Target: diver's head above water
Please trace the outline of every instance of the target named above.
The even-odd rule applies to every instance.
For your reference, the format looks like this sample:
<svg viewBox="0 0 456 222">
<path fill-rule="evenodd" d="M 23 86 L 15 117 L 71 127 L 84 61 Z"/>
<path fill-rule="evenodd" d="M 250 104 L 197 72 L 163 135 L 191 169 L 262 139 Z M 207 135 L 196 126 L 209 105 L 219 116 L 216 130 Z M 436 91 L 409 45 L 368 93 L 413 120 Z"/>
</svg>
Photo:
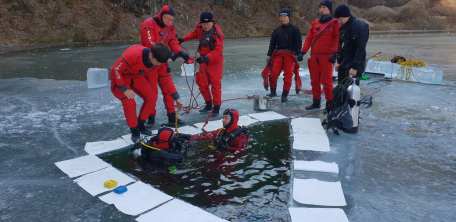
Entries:
<svg viewBox="0 0 456 222">
<path fill-rule="evenodd" d="M 172 129 L 163 127 L 165 128 L 163 128 L 159 129 L 157 136 L 157 141 L 155 141 L 153 142 L 153 146 L 163 149 L 171 149 L 174 147 L 173 143 L 174 133 Z"/>
<path fill-rule="evenodd" d="M 222 120 L 223 126 L 226 130 L 228 133 L 237 128 L 238 126 L 239 114 L 237 110 L 233 109 L 226 109 L 223 113 L 223 118 Z"/>
</svg>

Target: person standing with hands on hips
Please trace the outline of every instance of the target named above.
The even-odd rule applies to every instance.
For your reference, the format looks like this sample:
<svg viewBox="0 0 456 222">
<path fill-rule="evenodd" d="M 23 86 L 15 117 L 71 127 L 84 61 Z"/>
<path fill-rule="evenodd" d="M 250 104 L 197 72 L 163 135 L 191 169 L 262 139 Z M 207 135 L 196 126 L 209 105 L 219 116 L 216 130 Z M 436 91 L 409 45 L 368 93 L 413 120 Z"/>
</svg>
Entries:
<svg viewBox="0 0 456 222">
<path fill-rule="evenodd" d="M 320 14 L 320 19 L 313 21 L 299 57 L 298 56 L 298 61 L 302 61 L 305 54 L 311 49 L 311 56 L 308 62 L 308 66 L 310 73 L 311 84 L 312 88 L 313 102 L 311 105 L 305 107 L 306 110 L 319 109 L 321 106 L 321 85 L 323 85 L 326 101 L 326 109 L 327 109 L 333 97 L 332 93 L 333 87 L 333 76 L 334 64 L 336 61 L 339 44 L 339 33 L 340 25 L 338 21 L 331 16 L 332 8 L 332 4 L 331 0 L 323 0 L 320 4 L 319 8 Z"/>
<path fill-rule="evenodd" d="M 369 25 L 358 19 L 352 15 L 348 6 L 344 4 L 340 4 L 335 11 L 335 16 L 341 25 L 340 33 L 339 48 L 337 55 L 337 65 L 335 69 L 338 73 L 338 83 L 340 84 L 344 79 L 350 77 L 357 77 L 356 84 L 359 85 L 359 80 L 362 76 L 365 70 L 366 62 L 366 47 L 369 35 Z"/>
<path fill-rule="evenodd" d="M 288 9 L 282 9 L 279 14 L 279 18 L 281 25 L 274 30 L 271 37 L 269 49 L 267 55 L 267 62 L 273 66 L 269 76 L 270 92 L 269 97 L 273 97 L 277 96 L 277 80 L 282 70 L 283 70 L 284 82 L 283 90 L 281 100 L 285 102 L 289 93 L 291 87 L 293 74 L 293 70 L 295 66 L 295 62 L 298 62 L 298 55 L 300 55 L 302 43 L 302 38 L 300 29 L 296 26 L 290 23 L 291 11 Z"/>
<path fill-rule="evenodd" d="M 200 22 L 196 23 L 196 29 L 179 39 L 179 43 L 198 39 L 199 41 L 198 51 L 201 55 L 195 60 L 200 64 L 199 71 L 195 76 L 197 84 L 206 104 L 204 108 L 203 108 L 198 111 L 204 113 L 207 112 L 211 112 L 211 116 L 215 117 L 219 115 L 219 111 L 222 103 L 221 97 L 222 93 L 222 86 L 221 81 L 223 77 L 223 51 L 224 47 L 223 43 L 224 39 L 224 35 L 219 27 L 216 23 L 211 12 L 203 12 L 200 17 Z"/>
</svg>

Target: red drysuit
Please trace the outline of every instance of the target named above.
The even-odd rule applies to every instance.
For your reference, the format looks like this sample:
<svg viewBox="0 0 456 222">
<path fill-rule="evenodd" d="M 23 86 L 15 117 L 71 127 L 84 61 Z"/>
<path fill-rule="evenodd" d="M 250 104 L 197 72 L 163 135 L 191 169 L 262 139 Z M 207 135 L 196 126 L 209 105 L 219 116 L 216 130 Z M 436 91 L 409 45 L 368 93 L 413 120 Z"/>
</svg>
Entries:
<svg viewBox="0 0 456 222">
<path fill-rule="evenodd" d="M 270 61 L 262 72 L 262 77 L 264 81 L 263 86 L 264 84 L 265 89 L 268 90 L 269 84 L 269 76 L 271 73 L 273 69 L 273 62 L 271 61 L 274 61 L 277 54 L 273 53 L 271 57 Z M 300 64 L 295 62 L 294 66 L 293 71 L 295 83 L 295 87 L 296 93 L 300 92 L 302 88 L 302 83 L 300 75 L 299 77 L 299 72 Z M 284 83 L 287 84 L 288 89 L 292 88 L 291 87 L 291 78 L 287 78 L 286 80 L 284 77 Z M 275 88 L 277 85 L 277 79 L 276 79 L 274 87 L 271 86 L 271 88 Z"/>
<path fill-rule="evenodd" d="M 196 82 L 205 101 L 212 101 L 213 105 L 222 105 L 221 94 L 222 87 L 221 80 L 223 76 L 223 47 L 224 36 L 220 28 L 215 23 L 211 31 L 205 33 L 200 22 L 198 22 L 194 31 L 191 32 L 183 37 L 184 41 L 190 41 L 194 39 L 198 39 L 200 43 L 198 47 L 198 51 L 201 57 L 207 56 L 210 61 L 201 63 L 199 67 L 199 71 L 196 75 Z M 211 87 L 212 99 L 209 91 L 209 84 Z"/>
<path fill-rule="evenodd" d="M 140 110 L 139 119 L 146 120 L 150 114 L 155 115 L 156 111 L 155 109 L 158 93 L 157 85 L 155 81 L 155 88 L 151 87 L 146 78 L 156 81 L 160 78 L 163 85 L 163 89 L 176 100 L 180 97 L 177 92 L 168 69 L 168 64 L 162 64 L 159 66 L 153 66 L 149 59 L 149 55 L 150 49 L 139 45 L 135 45 L 127 48 L 111 69 L 111 90 L 115 97 L 121 100 L 128 126 L 131 128 L 138 126 L 138 118 L 136 114 L 136 103 L 134 99 L 128 99 L 123 92 L 130 88 L 133 91 L 144 100 Z"/>
<path fill-rule="evenodd" d="M 152 18 L 147 19 L 142 23 L 140 27 L 141 37 L 141 44 L 144 46 L 149 48 L 157 42 L 161 42 L 169 46 L 172 51 L 177 54 L 182 50 L 176 37 L 175 31 L 175 27 L 173 24 L 166 27 L 162 22 L 162 12 L 168 12 L 173 9 L 169 6 L 164 6 L 161 10 L 159 14 Z M 174 100 L 172 99 L 171 95 L 167 94 L 165 89 L 164 91 L 162 87 L 163 83 L 160 82 L 160 78 L 158 84 L 162 92 L 164 104 L 168 114 L 175 112 Z M 156 87 L 157 83 L 155 82 L 149 82 Z"/>
<path fill-rule="evenodd" d="M 308 61 L 308 66 L 310 74 L 313 98 L 314 99 L 321 99 L 321 86 L 322 84 L 327 102 L 333 98 L 332 92 L 333 88 L 333 76 L 334 64 L 328 61 L 333 55 L 333 54 L 338 52 L 339 40 L 339 33 L 340 25 L 336 18 L 322 24 L 317 18 L 312 24 L 302 49 L 303 52 L 307 52 L 311 47 L 311 57 Z"/>
</svg>

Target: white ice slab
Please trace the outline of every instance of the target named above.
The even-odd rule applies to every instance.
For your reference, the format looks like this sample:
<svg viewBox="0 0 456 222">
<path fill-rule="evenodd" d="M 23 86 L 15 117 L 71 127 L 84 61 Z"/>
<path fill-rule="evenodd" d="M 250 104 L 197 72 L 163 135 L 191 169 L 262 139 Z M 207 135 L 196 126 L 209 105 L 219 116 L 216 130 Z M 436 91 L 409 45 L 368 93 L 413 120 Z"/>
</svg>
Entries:
<svg viewBox="0 0 456 222">
<path fill-rule="evenodd" d="M 338 208 L 289 208 L 290 215 L 293 222 L 299 222 L 303 221 L 308 222 L 349 222 L 349 221 L 343 210 Z"/>
<path fill-rule="evenodd" d="M 117 194 L 113 192 L 99 197 L 103 201 L 109 204 L 114 204 L 118 210 L 126 214 L 135 216 L 155 207 L 172 199 L 172 197 L 152 187 L 141 182 L 137 182 L 127 187 L 127 191 L 121 194 Z"/>
<path fill-rule="evenodd" d="M 190 126 L 185 126 L 178 128 L 178 132 L 180 133 L 192 135 L 196 135 L 201 133 L 204 132 L 200 129 Z"/>
<path fill-rule="evenodd" d="M 333 162 L 334 163 L 330 163 L 319 161 L 296 161 L 295 159 L 294 164 L 294 170 L 306 171 L 321 172 L 334 173 L 338 174 L 339 173 L 339 169 L 337 164 Z"/>
<path fill-rule="evenodd" d="M 283 119 L 287 118 L 287 117 L 272 111 L 267 111 L 269 112 L 256 113 L 252 114 L 248 114 L 248 116 L 249 116 L 260 121 L 269 121 Z"/>
<path fill-rule="evenodd" d="M 149 221 L 158 222 L 179 222 L 183 221 L 188 222 L 222 222 L 227 220 L 219 218 L 214 215 L 207 212 L 201 209 L 178 199 L 175 199 L 147 213 L 142 215 L 135 220 L 141 222 L 151 222 Z"/>
<path fill-rule="evenodd" d="M 71 178 L 79 176 L 96 171 L 103 169 L 110 166 L 110 165 L 99 158 L 95 156 L 91 155 L 81 157 L 77 158 L 59 162 L 55 163 L 56 166 L 65 173 Z"/>
<path fill-rule="evenodd" d="M 126 142 L 128 141 L 122 138 L 118 138 L 118 139 L 111 141 L 105 141 L 91 142 L 87 142 L 85 146 L 85 150 L 88 154 L 92 155 L 96 155 L 107 152 L 123 148 L 128 146 L 132 144 L 132 142 Z"/>
<path fill-rule="evenodd" d="M 115 187 L 111 189 L 104 187 L 104 183 L 109 180 L 114 180 L 117 182 L 117 186 L 126 185 L 130 183 L 135 182 L 135 180 L 129 177 L 113 167 L 109 167 L 102 170 L 87 174 L 75 180 L 74 181 L 85 190 L 93 196 L 97 195 L 110 190 L 114 189 Z"/>
<path fill-rule="evenodd" d="M 106 86 L 109 84 L 109 80 L 108 69 L 94 68 L 89 68 L 87 72 L 87 80 L 88 88 L 97 88 Z"/>
<path fill-rule="evenodd" d="M 396 63 L 392 63 L 389 61 L 381 61 L 370 59 L 367 64 L 365 72 L 385 74 L 385 77 L 392 78 L 396 78 L 398 71 L 403 66 Z M 437 84 L 441 84 L 443 76 L 443 70 L 435 70 L 431 68 L 427 67 L 412 67 L 412 72 L 415 75 L 411 77 L 410 81 L 418 81 L 426 83 Z"/>
<path fill-rule="evenodd" d="M 293 119 L 291 123 L 293 131 L 293 137 L 294 139 L 293 144 L 293 148 L 299 150 L 307 150 L 325 152 L 329 152 L 330 150 L 329 140 L 326 133 L 324 129 L 321 125 L 320 119 L 316 118 L 296 118 L 298 119 Z"/>
<path fill-rule="evenodd" d="M 259 122 L 259 120 L 254 119 L 247 115 L 243 115 L 245 116 L 240 116 L 239 118 L 238 125 L 243 126 L 247 126 L 254 123 Z"/>
<path fill-rule="evenodd" d="M 328 182 L 320 181 L 316 179 L 296 179 L 295 177 L 293 185 L 293 199 L 298 202 L 302 204 L 312 205 L 327 206 L 346 206 L 346 203 L 343 192 L 340 182 Z"/>
<path fill-rule="evenodd" d="M 204 129 L 208 132 L 216 130 L 223 127 L 223 125 L 222 120 L 217 120 L 215 121 L 208 121 L 208 123 Z M 198 129 L 202 129 L 205 123 L 204 122 L 202 123 L 198 123 L 194 124 Z"/>
</svg>

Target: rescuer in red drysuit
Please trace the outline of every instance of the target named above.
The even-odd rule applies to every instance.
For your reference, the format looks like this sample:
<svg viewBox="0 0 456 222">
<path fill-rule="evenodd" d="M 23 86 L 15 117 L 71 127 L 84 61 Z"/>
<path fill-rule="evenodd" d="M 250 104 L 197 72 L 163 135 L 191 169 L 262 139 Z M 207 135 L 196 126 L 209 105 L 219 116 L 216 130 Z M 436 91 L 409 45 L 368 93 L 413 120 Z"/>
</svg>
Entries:
<svg viewBox="0 0 456 222">
<path fill-rule="evenodd" d="M 297 62 L 297 57 L 300 53 L 302 42 L 301 32 L 298 27 L 290 23 L 291 13 L 289 9 L 282 9 L 278 16 L 282 25 L 275 29 L 271 37 L 267 62 L 272 64 L 272 69 L 269 75 L 269 84 L 271 92 L 268 96 L 273 97 L 277 96 L 276 90 L 277 86 L 277 81 L 281 71 L 283 70 L 284 83 L 281 101 L 286 101 L 291 87 L 293 71 Z"/>
<path fill-rule="evenodd" d="M 152 135 L 151 131 L 146 130 L 145 125 L 146 120 L 151 113 L 155 115 L 156 112 L 155 107 L 158 92 L 153 90 L 151 86 L 146 79 L 147 77 L 156 79 L 162 77 L 164 90 L 171 95 L 179 109 L 183 109 L 183 103 L 181 101 L 168 71 L 168 66 L 166 62 L 169 58 L 169 47 L 162 43 L 159 43 L 149 48 L 138 45 L 131 46 L 122 54 L 111 69 L 111 90 L 115 97 L 121 100 L 124 110 L 127 123 L 132 133 L 132 137 L 133 142 L 138 142 L 140 138 L 140 133 L 148 136 Z M 139 117 L 136 114 L 136 102 L 134 99 L 135 93 L 144 100 L 140 110 Z"/>
<path fill-rule="evenodd" d="M 149 18 L 142 23 L 140 27 L 141 37 L 141 44 L 144 46 L 149 48 L 157 42 L 162 42 L 170 47 L 170 57 L 174 62 L 179 56 L 185 60 L 190 58 L 188 54 L 182 50 L 176 38 L 175 27 L 172 23 L 175 15 L 174 10 L 171 6 L 165 5 L 155 17 Z M 167 111 L 168 121 L 169 124 L 175 124 L 175 108 L 173 99 L 163 88 L 162 78 L 158 78 L 158 82 L 149 80 L 150 84 L 154 89 L 157 88 L 157 83 L 160 88 L 163 96 L 163 101 Z M 155 115 L 150 115 L 146 124 L 147 127 L 153 127 L 155 120 Z M 178 118 L 178 124 L 184 124 L 186 123 Z"/>
<path fill-rule="evenodd" d="M 332 2 L 329 0 L 324 0 L 319 4 L 321 17 L 313 22 L 310 28 L 298 60 L 302 61 L 303 57 L 310 48 L 311 50 L 311 56 L 308 62 L 308 66 L 310 74 L 313 98 L 313 103 L 310 105 L 305 107 L 306 110 L 317 109 L 321 107 L 321 85 L 323 85 L 326 101 L 326 109 L 327 109 L 333 97 L 332 93 L 333 87 L 333 76 L 334 64 L 336 61 L 339 42 L 339 33 L 340 25 L 338 21 L 331 16 L 332 6 Z"/>
<path fill-rule="evenodd" d="M 214 140 L 214 143 L 219 151 L 225 151 L 227 150 L 231 152 L 240 151 L 244 151 L 248 146 L 248 129 L 245 127 L 241 127 L 239 128 L 237 124 L 239 119 L 239 112 L 233 109 L 226 109 L 223 114 L 223 118 L 222 122 L 223 124 L 223 128 L 213 131 L 205 136 L 201 136 L 181 134 L 177 137 L 189 140 Z"/>
<path fill-rule="evenodd" d="M 197 49 L 201 56 L 195 60 L 200 64 L 199 71 L 195 76 L 197 85 L 206 103 L 205 108 L 198 110 L 201 112 L 210 112 L 212 109 L 211 116 L 214 117 L 218 116 L 221 104 L 222 104 L 221 95 L 222 86 L 221 82 L 223 75 L 223 47 L 224 36 L 221 30 L 214 20 L 212 13 L 208 12 L 203 12 L 200 18 L 200 22 L 196 24 L 195 30 L 186 35 L 182 38 L 178 39 L 180 43 L 197 39 L 200 43 Z"/>
</svg>

